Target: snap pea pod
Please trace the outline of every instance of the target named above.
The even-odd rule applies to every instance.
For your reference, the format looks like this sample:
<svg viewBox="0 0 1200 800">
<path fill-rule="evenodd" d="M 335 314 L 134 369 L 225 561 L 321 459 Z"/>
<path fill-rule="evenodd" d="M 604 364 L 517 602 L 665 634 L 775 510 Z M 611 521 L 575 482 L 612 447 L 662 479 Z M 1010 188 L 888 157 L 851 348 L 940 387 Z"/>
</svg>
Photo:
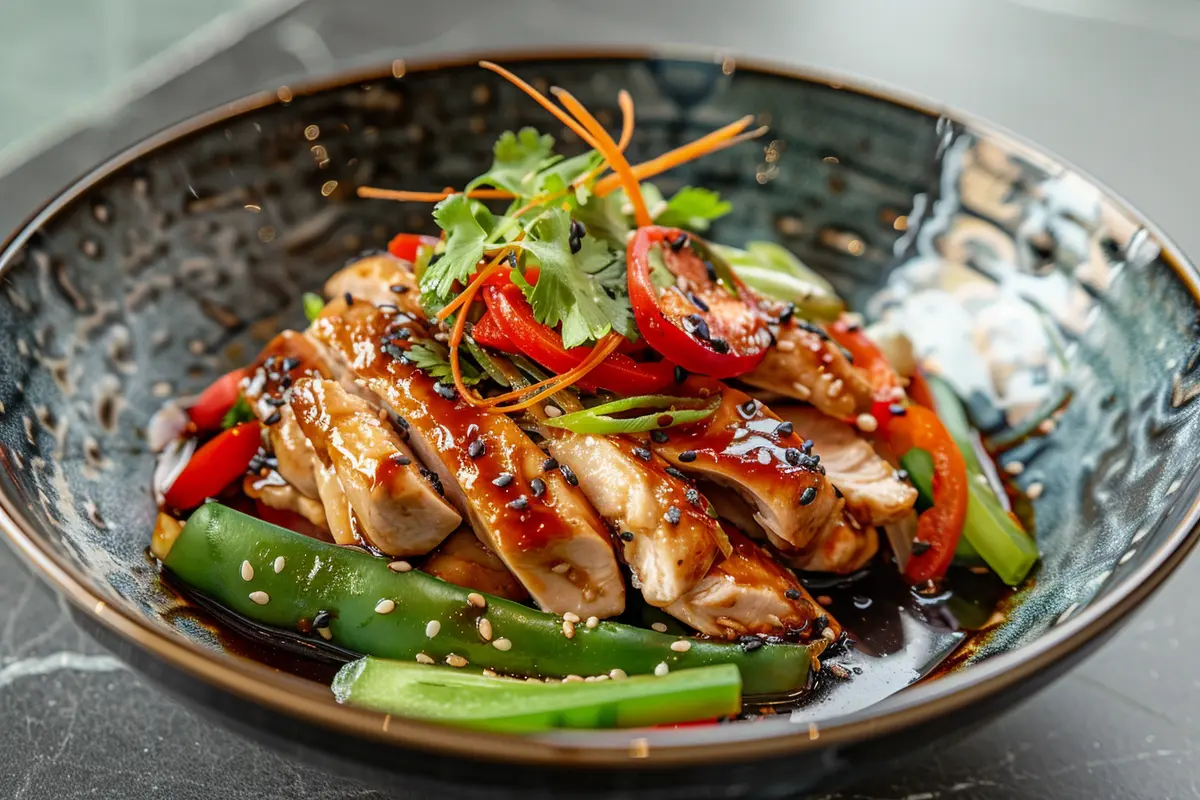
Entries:
<svg viewBox="0 0 1200 800">
<path fill-rule="evenodd" d="M 306 537 L 212 502 L 197 509 L 177 536 L 157 538 L 152 549 L 167 569 L 190 587 L 254 622 L 291 630 L 311 630 L 315 620 L 325 624 L 312 635 L 325 631 L 330 641 L 354 652 L 401 660 L 422 660 L 519 675 L 547 676 L 598 675 L 619 669 L 628 675 L 728 663 L 738 666 L 747 694 L 771 694 L 791 691 L 806 684 L 813 656 L 809 646 L 752 642 L 752 646 L 668 635 L 616 623 L 567 623 L 563 618 L 499 598 L 478 594 L 417 571 L 395 571 L 408 566 Z"/>
<path fill-rule="evenodd" d="M 452 669 L 369 657 L 345 665 L 335 677 L 331 687 L 338 701 L 388 713 L 495 731 L 527 733 L 559 728 L 615 728 L 686 722 L 736 714 L 741 707 L 739 670 L 730 663 L 680 671 L 661 676 L 643 676 L 599 682 L 529 682 L 486 677 Z"/>
<path fill-rule="evenodd" d="M 773 242 L 755 241 L 747 244 L 745 250 L 723 245 L 714 246 L 714 250 L 729 263 L 736 274 L 741 280 L 764 295 L 781 301 L 794 303 L 798 314 L 804 318 L 825 321 L 836 320 L 845 307 L 828 281 L 806 265 L 787 249 Z"/>
</svg>

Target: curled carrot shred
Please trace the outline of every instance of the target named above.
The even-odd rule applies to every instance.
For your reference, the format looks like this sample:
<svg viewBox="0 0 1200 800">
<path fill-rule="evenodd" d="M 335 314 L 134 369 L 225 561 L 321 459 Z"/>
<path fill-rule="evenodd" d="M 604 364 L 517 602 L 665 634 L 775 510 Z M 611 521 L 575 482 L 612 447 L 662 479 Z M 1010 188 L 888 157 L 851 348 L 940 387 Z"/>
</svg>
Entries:
<svg viewBox="0 0 1200 800">
<path fill-rule="evenodd" d="M 458 192 L 450 189 L 440 192 L 424 192 L 386 189 L 363 186 L 356 190 L 357 195 L 364 198 L 419 202 L 438 202 Z M 512 193 L 504 190 L 496 189 L 477 189 L 466 193 L 468 198 L 479 199 L 509 199 L 513 197 Z"/>
<path fill-rule="evenodd" d="M 592 371 L 619 347 L 624 337 L 617 333 L 610 333 L 600 341 L 586 359 L 568 372 L 517 391 L 487 400 L 489 404 L 500 402 L 504 399 L 512 399 L 513 394 L 519 397 L 535 391 L 532 396 L 508 406 L 490 405 L 487 410 L 492 413 L 511 413 L 529 408 L 544 399 L 576 383 Z"/>
<path fill-rule="evenodd" d="M 480 61 L 479 65 L 484 68 L 496 73 L 516 86 L 549 111 L 593 149 L 600 150 L 599 146 L 591 134 L 578 122 L 548 99 L 542 93 L 510 71 L 490 61 Z"/>
</svg>

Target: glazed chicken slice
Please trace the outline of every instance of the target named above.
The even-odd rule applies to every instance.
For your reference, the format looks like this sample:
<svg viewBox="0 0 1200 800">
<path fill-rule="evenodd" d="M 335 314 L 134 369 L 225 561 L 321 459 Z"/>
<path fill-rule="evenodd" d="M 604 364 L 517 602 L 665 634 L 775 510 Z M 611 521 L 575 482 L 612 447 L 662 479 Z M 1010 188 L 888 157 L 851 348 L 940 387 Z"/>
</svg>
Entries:
<svg viewBox="0 0 1200 800">
<path fill-rule="evenodd" d="M 290 404 L 297 422 L 322 464 L 332 468 L 368 544 L 386 554 L 396 556 L 422 555 L 433 549 L 461 523 L 461 517 L 421 473 L 409 449 L 366 401 L 348 393 L 335 381 L 302 377 L 290 391 Z"/>
<path fill-rule="evenodd" d="M 380 254 L 361 259 L 340 270 L 328 279 L 324 287 L 326 297 L 359 300 L 378 306 L 393 306 L 399 311 L 418 319 L 424 319 L 424 312 L 419 303 L 420 290 L 415 276 L 407 263 L 387 254 Z"/>
<path fill-rule="evenodd" d="M 793 568 L 805 571 L 850 574 L 864 567 L 878 552 L 879 538 L 877 530 L 873 527 L 862 527 L 850 514 L 844 514 L 838 523 L 825 530 L 804 548 L 798 550 L 786 547 L 776 547 L 781 559 Z"/>
<path fill-rule="evenodd" d="M 440 385 L 401 358 L 410 339 L 428 334 L 407 316 L 363 302 L 346 303 L 342 297 L 332 299 L 309 333 L 343 359 L 365 387 L 402 419 L 410 446 L 430 469 L 429 478 L 437 482 L 470 523 L 476 534 L 519 580 L 542 609 L 558 613 L 570 611 L 583 616 L 610 617 L 624 608 L 624 586 L 605 524 L 578 489 L 576 477 L 546 466 L 546 456 L 509 417 L 486 412 L 461 401 L 451 387 Z"/>
<path fill-rule="evenodd" d="M 847 509 L 859 523 L 866 526 L 881 525 L 898 520 L 910 512 L 917 498 L 916 488 L 899 479 L 894 468 L 875 452 L 874 448 L 849 425 L 829 417 L 810 407 L 786 406 L 774 409 L 782 419 L 792 422 L 798 437 L 813 441 L 815 453 L 819 454 L 829 480 L 844 496 Z"/>
<path fill-rule="evenodd" d="M 779 327 L 775 345 L 768 349 L 766 357 L 755 370 L 739 379 L 750 385 L 809 403 L 825 414 L 841 419 L 854 419 L 858 414 L 870 411 L 873 397 L 871 387 L 864 373 L 852 365 L 837 345 L 815 326 L 793 320 Z"/>
<path fill-rule="evenodd" d="M 365 543 L 365 538 L 362 534 L 356 518 L 332 464 L 325 464 L 313 454 L 313 467 L 320 500 L 325 512 L 326 522 L 331 536 L 338 545 L 360 545 Z"/>
<path fill-rule="evenodd" d="M 618 547 L 633 576 L 635 588 L 640 589 L 646 602 L 657 607 L 668 606 L 697 584 L 718 556 L 718 545 L 729 546 L 717 520 L 708 514 L 708 501 L 684 480 L 667 472 L 668 464 L 649 450 L 645 443 L 628 437 L 578 434 L 545 426 L 542 433 L 548 438 L 550 454 L 577 474 L 580 487 L 596 510 L 619 534 Z"/>
<path fill-rule="evenodd" d="M 461 528 L 450 536 L 419 565 L 421 570 L 445 581 L 492 595 L 520 602 L 529 598 L 528 593 L 497 556 L 485 547 L 469 529 Z"/>
<path fill-rule="evenodd" d="M 686 388 L 696 394 L 720 390 L 722 399 L 715 413 L 699 423 L 669 430 L 650 446 L 679 470 L 729 489 L 754 509 L 754 519 L 772 541 L 790 548 L 801 549 L 840 518 L 842 502 L 802 438 L 759 401 L 734 388 L 718 387 L 691 378 Z"/>
<path fill-rule="evenodd" d="M 777 562 L 761 547 L 730 526 L 725 529 L 733 549 L 731 555 L 717 561 L 701 581 L 674 603 L 663 610 L 704 634 L 726 639 L 755 634 L 785 637 L 802 641 L 837 639 L 841 627 L 822 610 L 788 569 Z"/>
<path fill-rule="evenodd" d="M 296 514 L 303 518 L 321 531 L 329 530 L 324 507 L 320 501 L 306 496 L 284 480 L 278 472 L 267 471 L 265 475 L 248 475 L 243 478 L 243 492 L 250 498 L 260 502 L 267 507 Z"/>
</svg>

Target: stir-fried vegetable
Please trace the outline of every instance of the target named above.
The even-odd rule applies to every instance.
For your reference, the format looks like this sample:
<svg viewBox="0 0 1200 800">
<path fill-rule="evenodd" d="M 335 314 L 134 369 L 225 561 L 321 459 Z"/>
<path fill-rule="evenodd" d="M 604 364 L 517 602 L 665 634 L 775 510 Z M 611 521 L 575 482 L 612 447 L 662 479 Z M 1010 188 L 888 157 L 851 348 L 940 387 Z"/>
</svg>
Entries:
<svg viewBox="0 0 1200 800">
<path fill-rule="evenodd" d="M 794 304 L 796 313 L 807 319 L 826 321 L 836 320 L 844 309 L 844 305 L 829 282 L 802 262 L 787 249 L 773 242 L 751 241 L 742 249 L 726 246 L 715 246 L 716 252 L 728 261 L 739 278 L 752 288 L 767 297 Z"/>
<path fill-rule="evenodd" d="M 261 444 L 259 422 L 254 421 L 244 423 L 223 432 L 200 447 L 164 493 L 165 502 L 170 507 L 182 510 L 193 508 L 204 502 L 207 498 L 215 496 L 243 474 Z"/>
<path fill-rule="evenodd" d="M 496 731 L 527 733 L 559 728 L 601 728 L 634 727 L 692 721 L 736 714 L 740 709 L 741 674 L 732 664 L 688 669 L 659 676 L 644 676 L 595 682 L 530 682 L 477 675 L 445 667 L 427 666 L 368 657 L 345 665 L 336 676 L 331 688 L 339 701 L 384 712 Z"/>
<path fill-rule="evenodd" d="M 616 668 L 631 676 L 716 664 L 736 664 L 747 693 L 782 693 L 804 684 L 812 660 L 809 646 L 755 642 L 752 648 L 733 643 L 681 638 L 610 622 L 575 625 L 571 639 L 564 635 L 564 619 L 503 599 L 475 593 L 410 569 L 406 562 L 393 562 L 296 534 L 212 502 L 195 511 L 179 536 L 155 552 L 168 570 L 192 588 L 253 621 L 290 630 L 308 630 L 350 650 L 386 658 L 486 668 L 509 674 L 559 677 L 607 674 Z"/>
<path fill-rule="evenodd" d="M 246 370 L 238 368 L 229 372 L 219 378 L 203 391 L 186 412 L 198 431 L 210 431 L 220 429 L 227 413 L 231 410 L 239 398 L 241 382 L 246 374 Z"/>
<path fill-rule="evenodd" d="M 581 433 L 612 435 L 649 431 L 694 423 L 712 415 L 720 405 L 721 399 L 719 394 L 707 399 L 665 396 L 636 396 L 605 403 L 544 421 L 545 425 Z M 656 409 L 653 413 L 630 417 L 615 417 L 611 415 L 640 409 Z"/>
</svg>

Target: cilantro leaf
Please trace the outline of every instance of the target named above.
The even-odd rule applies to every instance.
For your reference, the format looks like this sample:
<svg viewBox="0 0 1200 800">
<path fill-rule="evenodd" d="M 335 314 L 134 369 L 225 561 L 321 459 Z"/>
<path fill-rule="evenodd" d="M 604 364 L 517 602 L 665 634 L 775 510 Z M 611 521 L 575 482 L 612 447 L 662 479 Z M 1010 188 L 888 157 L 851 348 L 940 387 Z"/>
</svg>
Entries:
<svg viewBox="0 0 1200 800">
<path fill-rule="evenodd" d="M 540 275 L 535 285 L 528 284 L 520 273 L 514 273 L 513 278 L 523 290 L 538 321 L 553 328 L 560 324 L 564 347 L 570 348 L 598 339 L 614 329 L 631 338 L 636 335 L 628 299 L 618 291 L 611 262 L 621 259 L 621 254 L 612 250 L 602 243 L 586 237 L 578 253 L 572 253 L 570 247 L 570 216 L 560 208 L 547 211 L 520 245 L 540 267 Z"/>
<path fill-rule="evenodd" d="M 223 417 L 221 423 L 222 429 L 229 429 L 243 423 L 253 421 L 257 417 L 243 394 L 239 394 L 234 404 L 226 413 Z"/>
<path fill-rule="evenodd" d="M 667 201 L 666 208 L 655 217 L 656 224 L 671 227 L 678 227 L 700 232 L 708 229 L 711 221 L 723 216 L 731 211 L 732 205 L 729 201 L 723 200 L 717 192 L 702 188 L 685 186 Z"/>
<path fill-rule="evenodd" d="M 453 379 L 452 369 L 449 362 L 449 349 L 443 344 L 431 339 L 419 339 L 405 351 L 405 358 L 415 367 L 443 383 L 450 383 Z M 463 381 L 467 385 L 475 385 L 485 377 L 483 371 L 460 351 L 459 363 Z"/>
<path fill-rule="evenodd" d="M 615 248 L 624 249 L 627 238 L 632 229 L 631 222 L 622 210 L 624 195 L 619 192 L 614 192 L 604 197 L 591 196 L 575 210 L 575 217 L 587 227 L 589 235 L 599 238 Z"/>
<path fill-rule="evenodd" d="M 550 134 L 540 134 L 533 127 L 526 127 L 515 133 L 507 131 L 500 136 L 493 147 L 493 164 L 487 172 L 473 180 L 468 186 L 468 190 L 488 185 L 511 192 L 519 197 L 535 194 L 538 172 L 555 163 L 561 163 L 561 158 L 553 155 L 554 139 Z"/>
<path fill-rule="evenodd" d="M 494 224 L 494 219 L 486 207 L 462 194 L 454 194 L 441 201 L 435 206 L 433 214 L 437 224 L 446 233 L 445 248 L 440 258 L 430 261 L 421 274 L 420 281 L 422 292 L 421 301 L 426 310 L 432 312 L 440 308 L 451 299 L 455 282 L 465 282 L 476 270 L 485 250 L 485 243 Z"/>
</svg>

